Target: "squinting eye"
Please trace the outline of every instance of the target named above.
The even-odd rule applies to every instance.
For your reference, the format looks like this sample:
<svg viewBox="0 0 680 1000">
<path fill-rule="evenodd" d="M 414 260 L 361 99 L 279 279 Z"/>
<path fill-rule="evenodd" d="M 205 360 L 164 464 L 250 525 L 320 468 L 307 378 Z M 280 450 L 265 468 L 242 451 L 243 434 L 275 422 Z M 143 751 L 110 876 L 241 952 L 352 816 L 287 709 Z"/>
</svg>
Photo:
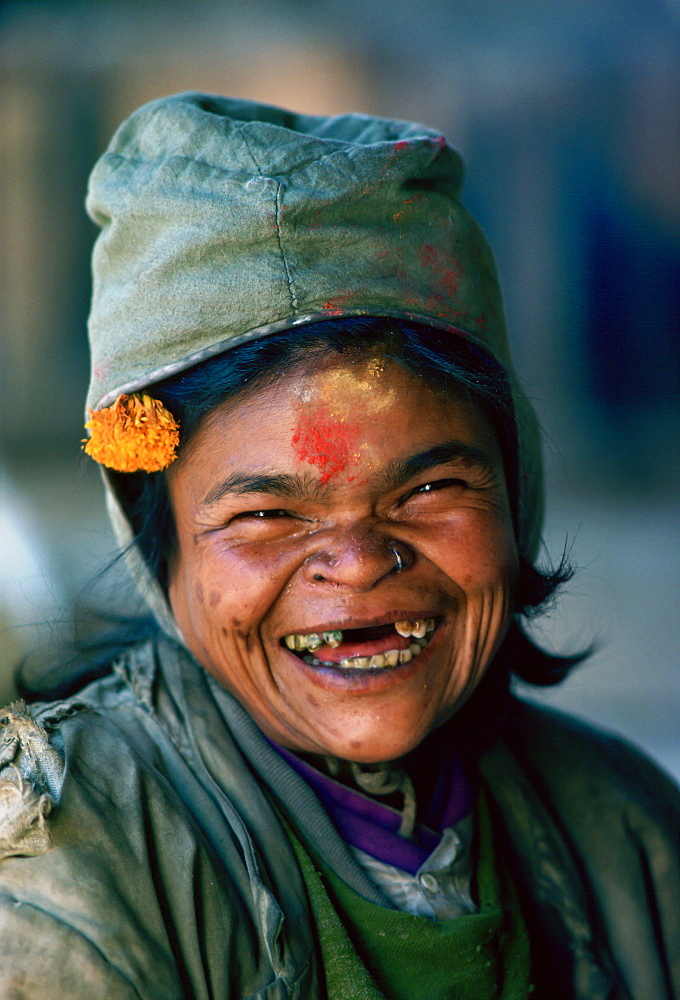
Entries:
<svg viewBox="0 0 680 1000">
<path fill-rule="evenodd" d="M 294 511 L 278 508 L 246 510 L 233 514 L 223 526 L 223 529 L 232 537 L 236 537 L 246 541 L 250 539 L 255 540 L 263 540 L 281 538 L 298 533 L 305 528 L 307 519 Z"/>
<path fill-rule="evenodd" d="M 449 478 L 429 483 L 427 483 L 415 489 L 412 493 L 418 493 L 433 492 L 452 486 L 460 487 L 468 485 L 464 480 L 457 478 Z"/>
<path fill-rule="evenodd" d="M 425 483 L 409 491 L 400 501 L 400 506 L 415 497 L 425 494 L 434 494 L 452 489 L 460 491 L 465 489 L 469 486 L 468 482 L 462 479 L 453 477 Z"/>
<path fill-rule="evenodd" d="M 288 512 L 281 509 L 276 509 L 272 510 L 260 510 L 244 512 L 238 516 L 242 517 L 252 517 L 262 519 L 288 516 Z"/>
</svg>

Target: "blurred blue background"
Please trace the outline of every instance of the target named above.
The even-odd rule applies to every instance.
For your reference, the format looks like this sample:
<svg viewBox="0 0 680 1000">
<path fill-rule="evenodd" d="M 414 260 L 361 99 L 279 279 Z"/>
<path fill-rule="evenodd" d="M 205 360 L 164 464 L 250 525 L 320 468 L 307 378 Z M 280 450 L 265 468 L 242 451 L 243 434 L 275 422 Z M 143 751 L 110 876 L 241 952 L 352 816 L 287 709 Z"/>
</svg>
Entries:
<svg viewBox="0 0 680 1000">
<path fill-rule="evenodd" d="M 580 571 L 550 616 L 536 623 L 537 635 L 549 647 L 570 651 L 595 641 L 598 651 L 563 687 L 540 697 L 627 734 L 680 778 L 679 556 L 680 324 L 680 6 L 679 0 L 403 0 L 337 0 L 51 3 L 0 2 L 0 701 L 12 697 L 11 665 L 28 651 L 47 658 L 90 604 L 108 610 L 135 608 L 120 565 L 97 577 L 116 552 L 106 523 L 96 468 L 79 456 L 87 365 L 85 330 L 89 290 L 89 253 L 95 233 L 82 208 L 87 174 L 116 126 L 135 106 L 160 95 L 191 88 L 253 98 L 312 113 L 366 112 L 418 120 L 440 127 L 466 159 L 466 202 L 481 222 L 498 257 L 516 363 L 545 428 L 548 495 L 546 554 L 558 559 L 566 542 Z"/>
</svg>

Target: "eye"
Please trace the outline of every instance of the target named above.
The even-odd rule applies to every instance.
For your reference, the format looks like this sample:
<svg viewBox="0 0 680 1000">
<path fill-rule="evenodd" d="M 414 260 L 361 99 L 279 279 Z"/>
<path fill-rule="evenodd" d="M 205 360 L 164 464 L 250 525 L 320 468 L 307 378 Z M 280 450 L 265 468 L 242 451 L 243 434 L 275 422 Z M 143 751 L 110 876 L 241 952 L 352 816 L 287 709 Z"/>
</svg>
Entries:
<svg viewBox="0 0 680 1000">
<path fill-rule="evenodd" d="M 447 478 L 425 483 L 409 491 L 400 501 L 400 505 L 405 503 L 413 497 L 419 495 L 437 493 L 449 489 L 459 490 L 467 488 L 470 485 L 467 481 L 460 478 Z"/>
<path fill-rule="evenodd" d="M 469 484 L 464 480 L 459 478 L 448 478 L 425 484 L 419 487 L 417 487 L 411 492 L 416 493 L 424 493 L 433 492 L 453 486 L 454 487 L 464 487 Z"/>
<path fill-rule="evenodd" d="M 264 509 L 262 510 L 258 510 L 242 512 L 236 515 L 235 519 L 246 519 L 250 518 L 257 519 L 264 519 L 288 517 L 291 516 L 288 511 L 281 509 Z"/>
<path fill-rule="evenodd" d="M 241 511 L 233 515 L 220 529 L 226 539 L 237 539 L 243 542 L 252 541 L 260 542 L 281 540 L 300 533 L 306 529 L 306 519 L 293 511 L 279 508 L 267 508 Z"/>
</svg>

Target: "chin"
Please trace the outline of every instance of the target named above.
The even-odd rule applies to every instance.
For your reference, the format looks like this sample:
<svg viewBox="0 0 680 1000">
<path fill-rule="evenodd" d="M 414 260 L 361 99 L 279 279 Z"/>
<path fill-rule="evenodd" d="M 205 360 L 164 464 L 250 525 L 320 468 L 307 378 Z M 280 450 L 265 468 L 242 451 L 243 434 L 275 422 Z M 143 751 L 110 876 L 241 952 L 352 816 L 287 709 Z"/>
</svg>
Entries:
<svg viewBox="0 0 680 1000">
<path fill-rule="evenodd" d="M 348 737 L 335 741 L 329 741 L 323 753 L 345 760 L 363 764 L 375 764 L 398 760 L 406 755 L 418 746 L 430 730 L 414 735 L 400 737 L 393 734 L 386 740 L 384 733 L 357 735 L 353 738 Z"/>
</svg>

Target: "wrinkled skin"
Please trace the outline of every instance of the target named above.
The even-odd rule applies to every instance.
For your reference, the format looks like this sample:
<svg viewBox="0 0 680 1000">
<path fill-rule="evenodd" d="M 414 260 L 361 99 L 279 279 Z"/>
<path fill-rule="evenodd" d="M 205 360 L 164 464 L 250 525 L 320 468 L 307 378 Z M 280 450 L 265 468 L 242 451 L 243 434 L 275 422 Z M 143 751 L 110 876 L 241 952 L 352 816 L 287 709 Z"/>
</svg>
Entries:
<svg viewBox="0 0 680 1000">
<path fill-rule="evenodd" d="M 171 570 L 170 601 L 184 639 L 199 662 L 242 703 L 265 734 L 287 748 L 365 762 L 394 760 L 407 753 L 463 704 L 481 680 L 507 629 L 517 570 L 517 556 L 499 446 L 485 414 L 462 394 L 446 399 L 392 361 L 332 359 L 289 373 L 272 386 L 225 403 L 209 414 L 169 471 L 168 481 L 179 541 Z M 283 645 L 284 635 L 361 627 L 432 617 L 438 625 L 427 647 L 409 663 L 379 670 L 355 671 L 311 666 Z M 395 548 L 404 565 L 399 573 Z"/>
</svg>

